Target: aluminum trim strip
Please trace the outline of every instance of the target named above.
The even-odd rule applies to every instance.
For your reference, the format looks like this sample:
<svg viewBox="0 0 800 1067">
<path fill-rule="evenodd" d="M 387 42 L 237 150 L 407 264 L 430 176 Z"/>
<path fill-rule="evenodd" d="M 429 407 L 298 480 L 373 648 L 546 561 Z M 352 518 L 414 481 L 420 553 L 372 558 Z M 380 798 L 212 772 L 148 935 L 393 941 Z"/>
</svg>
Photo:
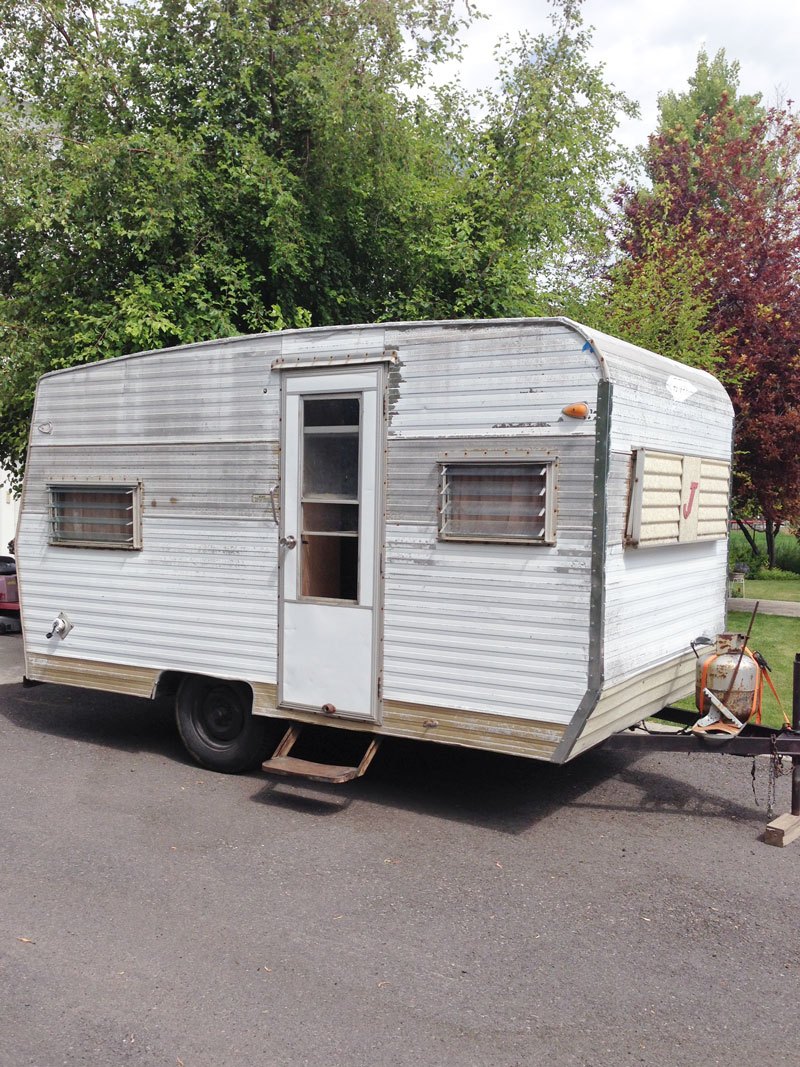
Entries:
<svg viewBox="0 0 800 1067">
<path fill-rule="evenodd" d="M 563 763 L 567 761 L 571 751 L 599 700 L 603 689 L 604 675 L 605 568 L 608 520 L 607 489 L 610 461 L 611 415 L 613 404 L 613 383 L 603 378 L 598 384 L 594 468 L 592 545 L 591 550 L 591 581 L 589 627 L 589 648 L 587 690 L 561 741 L 552 756 L 552 763 Z"/>
</svg>

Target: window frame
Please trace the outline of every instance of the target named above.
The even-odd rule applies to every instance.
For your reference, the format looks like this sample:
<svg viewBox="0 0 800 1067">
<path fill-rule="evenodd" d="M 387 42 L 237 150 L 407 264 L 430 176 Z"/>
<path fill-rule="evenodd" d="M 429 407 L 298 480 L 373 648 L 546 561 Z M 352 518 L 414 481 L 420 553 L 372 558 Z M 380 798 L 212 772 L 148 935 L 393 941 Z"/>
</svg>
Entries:
<svg viewBox="0 0 800 1067">
<path fill-rule="evenodd" d="M 113 549 L 125 551 L 139 551 L 143 548 L 142 533 L 142 519 L 143 485 L 140 481 L 110 482 L 71 482 L 55 481 L 47 483 L 48 497 L 48 545 L 56 547 L 95 549 Z M 130 527 L 131 531 L 130 538 L 124 541 L 58 536 L 58 509 L 56 493 L 129 493 L 131 509 Z"/>
<path fill-rule="evenodd" d="M 438 540 L 449 542 L 550 546 L 556 544 L 556 519 L 557 515 L 556 498 L 557 458 L 551 455 L 539 456 L 517 456 L 483 454 L 476 456 L 440 457 L 438 464 L 438 504 L 437 508 Z M 477 466 L 515 468 L 537 467 L 543 469 L 545 486 L 543 535 L 539 537 L 502 535 L 487 533 L 455 534 L 447 531 L 448 473 L 459 468 Z"/>
</svg>

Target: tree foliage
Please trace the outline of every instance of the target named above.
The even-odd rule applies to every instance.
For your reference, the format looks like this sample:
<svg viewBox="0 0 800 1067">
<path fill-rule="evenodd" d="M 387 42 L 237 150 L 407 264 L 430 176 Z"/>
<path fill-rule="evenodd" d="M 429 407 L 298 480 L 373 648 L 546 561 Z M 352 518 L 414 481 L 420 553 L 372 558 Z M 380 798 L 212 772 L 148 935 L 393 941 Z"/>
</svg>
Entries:
<svg viewBox="0 0 800 1067">
<path fill-rule="evenodd" d="M 588 41 L 577 0 L 555 0 L 553 33 L 508 46 L 500 87 L 486 98 L 476 120 L 458 87 L 422 93 L 432 63 L 455 52 L 459 23 L 450 0 L 95 0 L 0 0 L 0 360 L 0 464 L 20 469 L 35 378 L 41 371 L 151 347 L 274 328 L 406 317 L 527 314 L 547 306 L 542 279 L 575 246 L 590 248 L 602 241 L 601 182 L 614 172 L 619 156 L 612 135 L 618 112 L 630 106 L 586 60 Z"/>
<path fill-rule="evenodd" d="M 601 324 L 605 330 L 672 359 L 719 374 L 724 371 L 722 338 L 708 325 L 714 296 L 707 272 L 705 233 L 692 233 L 688 221 L 672 221 L 657 215 L 639 222 L 636 250 L 620 256 L 610 267 L 604 284 L 597 289 L 588 303 L 586 314 L 587 320 Z"/>
<path fill-rule="evenodd" d="M 760 94 L 740 94 L 739 89 L 740 63 L 728 59 L 723 48 L 711 59 L 702 47 L 698 54 L 695 72 L 688 79 L 688 90 L 681 93 L 669 91 L 659 95 L 658 102 L 659 119 L 658 134 L 686 137 L 694 144 L 703 138 L 710 130 L 710 122 L 722 108 L 733 107 L 741 128 L 747 128 L 766 117 Z"/>
<path fill-rule="evenodd" d="M 645 157 L 649 187 L 620 192 L 623 215 L 621 252 L 607 318 L 622 322 L 634 298 L 656 308 L 656 321 L 668 317 L 669 297 L 687 286 L 691 328 L 684 358 L 702 367 L 710 354 L 732 398 L 737 418 L 734 493 L 740 513 L 756 512 L 766 518 L 771 531 L 800 514 L 800 356 L 796 326 L 800 310 L 800 121 L 789 109 L 762 109 L 755 98 L 738 99 L 735 84 L 710 77 L 703 55 L 691 94 L 662 101 L 662 128 L 650 141 Z M 640 305 L 631 330 L 635 340 L 647 335 L 647 324 Z M 709 91 L 719 91 L 709 106 Z"/>
<path fill-rule="evenodd" d="M 611 187 L 608 180 L 628 162 L 613 136 L 621 114 L 635 115 L 637 107 L 605 81 L 603 69 L 587 60 L 592 35 L 582 22 L 579 1 L 566 0 L 556 8 L 552 34 L 524 35 L 514 44 L 504 43 L 498 88 L 485 94 L 483 122 L 469 131 L 460 159 L 467 181 L 461 224 L 467 227 L 469 266 L 451 294 L 443 293 L 451 308 L 441 306 L 441 315 L 536 315 L 562 309 L 585 283 L 586 265 L 607 254 L 608 238 L 604 206 Z M 462 250 L 455 261 L 466 262 Z"/>
</svg>

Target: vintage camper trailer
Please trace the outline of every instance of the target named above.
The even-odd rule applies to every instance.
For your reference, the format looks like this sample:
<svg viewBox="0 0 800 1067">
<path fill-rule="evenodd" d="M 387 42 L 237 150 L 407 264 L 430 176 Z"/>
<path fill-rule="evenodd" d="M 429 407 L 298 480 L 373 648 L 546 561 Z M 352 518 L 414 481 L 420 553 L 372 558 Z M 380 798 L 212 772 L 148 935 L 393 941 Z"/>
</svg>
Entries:
<svg viewBox="0 0 800 1067">
<path fill-rule="evenodd" d="M 387 735 L 428 740 L 563 762 L 692 690 L 692 638 L 723 630 L 732 409 L 724 389 L 710 376 L 561 318 L 373 325 L 302 330 L 228 339 L 133 355 L 47 374 L 38 384 L 17 545 L 28 679 L 148 696 L 175 695 L 181 736 L 196 760 L 217 770 L 239 770 L 263 758 L 270 718 Z"/>
</svg>

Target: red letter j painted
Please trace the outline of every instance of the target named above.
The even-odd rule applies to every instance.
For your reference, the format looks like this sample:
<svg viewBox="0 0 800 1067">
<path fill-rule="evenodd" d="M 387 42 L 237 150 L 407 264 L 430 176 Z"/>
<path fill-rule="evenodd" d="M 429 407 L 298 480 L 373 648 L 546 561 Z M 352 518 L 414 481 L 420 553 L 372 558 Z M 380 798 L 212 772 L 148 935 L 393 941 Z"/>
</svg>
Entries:
<svg viewBox="0 0 800 1067">
<path fill-rule="evenodd" d="M 688 503 L 684 504 L 683 509 L 683 515 L 684 519 L 688 519 L 692 511 L 696 492 L 699 486 L 699 482 L 695 481 L 690 483 L 690 493 Z"/>
</svg>

